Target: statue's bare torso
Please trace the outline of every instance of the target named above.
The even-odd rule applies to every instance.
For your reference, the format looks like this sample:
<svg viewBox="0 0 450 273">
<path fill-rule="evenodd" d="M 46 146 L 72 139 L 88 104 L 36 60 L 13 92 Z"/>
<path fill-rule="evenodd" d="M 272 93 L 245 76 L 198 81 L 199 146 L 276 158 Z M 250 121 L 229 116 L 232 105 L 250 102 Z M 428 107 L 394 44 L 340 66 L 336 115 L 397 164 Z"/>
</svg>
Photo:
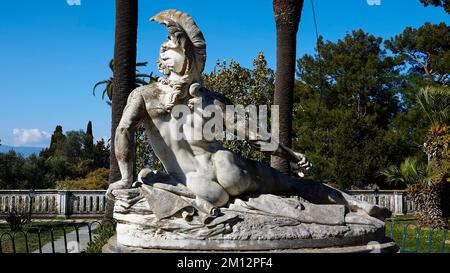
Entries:
<svg viewBox="0 0 450 273">
<path fill-rule="evenodd" d="M 203 126 L 196 128 L 191 121 L 193 111 L 187 118 L 188 122 L 180 127 L 179 117 L 175 117 L 171 112 L 166 111 L 165 107 L 170 101 L 172 90 L 156 83 L 136 89 L 130 96 L 129 104 L 134 104 L 134 108 L 140 108 L 145 107 L 145 111 L 139 110 L 144 121 L 149 141 L 156 155 L 161 161 L 168 174 L 175 180 L 186 185 L 198 196 L 215 206 L 223 206 L 228 200 L 229 196 L 236 196 L 255 188 L 247 172 L 240 167 L 245 164 L 243 160 L 221 146 L 218 141 L 192 140 L 184 130 L 202 130 Z M 181 130 L 184 137 L 180 139 L 175 134 Z M 213 96 L 204 89 L 203 94 Z M 205 98 L 205 102 L 211 101 Z M 127 110 L 123 115 L 127 115 Z"/>
</svg>

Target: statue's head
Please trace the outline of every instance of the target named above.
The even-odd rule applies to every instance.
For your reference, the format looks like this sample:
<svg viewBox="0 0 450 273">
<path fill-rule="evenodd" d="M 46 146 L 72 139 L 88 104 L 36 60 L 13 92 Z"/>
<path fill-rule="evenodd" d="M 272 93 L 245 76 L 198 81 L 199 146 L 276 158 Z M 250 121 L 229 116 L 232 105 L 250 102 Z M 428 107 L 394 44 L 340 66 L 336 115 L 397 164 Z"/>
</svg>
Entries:
<svg viewBox="0 0 450 273">
<path fill-rule="evenodd" d="M 160 52 L 160 57 L 158 61 L 158 67 L 161 72 L 167 76 L 170 76 L 172 72 L 181 77 L 188 76 L 190 83 L 195 82 L 200 82 L 206 59 L 206 44 L 202 33 L 193 20 L 188 14 L 175 10 L 167 10 L 159 13 L 149 20 L 158 22 L 167 26 L 169 33 L 167 40 L 161 45 Z"/>
</svg>

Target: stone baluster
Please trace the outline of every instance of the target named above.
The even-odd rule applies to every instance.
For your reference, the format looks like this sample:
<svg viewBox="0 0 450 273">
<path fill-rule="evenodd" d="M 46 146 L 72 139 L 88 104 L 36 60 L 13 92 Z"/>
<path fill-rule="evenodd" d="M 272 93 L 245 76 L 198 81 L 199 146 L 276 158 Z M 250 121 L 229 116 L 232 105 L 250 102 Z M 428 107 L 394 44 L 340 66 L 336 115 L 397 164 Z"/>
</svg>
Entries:
<svg viewBox="0 0 450 273">
<path fill-rule="evenodd" d="M 394 192 L 394 198 L 395 206 L 394 212 L 393 210 L 394 215 L 404 215 L 404 211 L 403 207 L 404 199 L 403 192 Z"/>
</svg>

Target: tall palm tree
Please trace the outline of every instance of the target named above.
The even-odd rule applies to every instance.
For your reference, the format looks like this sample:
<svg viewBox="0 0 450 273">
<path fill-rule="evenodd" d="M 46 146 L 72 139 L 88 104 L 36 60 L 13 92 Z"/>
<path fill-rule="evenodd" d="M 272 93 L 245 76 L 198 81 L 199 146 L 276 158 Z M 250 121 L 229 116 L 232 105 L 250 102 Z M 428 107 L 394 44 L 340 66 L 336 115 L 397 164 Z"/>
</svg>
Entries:
<svg viewBox="0 0 450 273">
<path fill-rule="evenodd" d="M 292 142 L 292 123 L 293 101 L 293 93 L 295 81 L 295 73 L 297 34 L 304 0 L 273 0 L 274 15 L 277 32 L 277 61 L 274 100 L 274 105 L 279 105 L 279 142 L 291 148 Z M 288 161 L 280 157 L 272 156 L 271 161 L 271 166 L 285 173 L 289 173 L 290 168 Z"/>
<path fill-rule="evenodd" d="M 115 36 L 113 79 L 112 106 L 111 136 L 110 170 L 109 183 L 115 182 L 121 179 L 121 175 L 115 155 L 114 150 L 114 137 L 116 129 L 119 123 L 129 95 L 135 87 L 136 71 L 136 52 L 137 34 L 138 0 L 116 0 Z M 105 210 L 105 219 L 112 219 L 113 206 L 113 202 L 107 202 Z"/>
<path fill-rule="evenodd" d="M 434 160 L 438 165 L 444 160 L 448 160 L 448 155 L 450 131 L 450 88 L 442 86 L 438 87 L 432 86 L 421 89 L 417 96 L 417 101 L 422 111 L 430 121 L 430 126 L 425 138 L 424 147 L 429 160 Z"/>
<path fill-rule="evenodd" d="M 114 78 L 112 75 L 111 77 L 105 80 L 100 81 L 95 84 L 93 88 L 93 94 L 95 97 L 95 92 L 98 86 L 104 85 L 105 86 L 102 92 L 102 99 L 104 99 L 106 94 L 108 98 L 107 104 L 111 106 L 112 97 L 113 91 Z M 157 80 L 153 75 L 153 73 L 147 74 L 143 73 L 139 73 L 139 69 L 136 69 L 136 76 L 135 81 L 136 87 L 143 86 L 141 85 L 146 85 Z M 114 63 L 113 59 L 111 59 L 108 65 L 108 66 L 113 74 L 114 74 Z M 137 63 L 136 64 L 136 68 L 139 67 L 144 67 L 149 63 L 147 62 L 139 62 Z M 145 79 L 148 78 L 148 80 Z"/>
<path fill-rule="evenodd" d="M 435 169 L 435 163 L 432 161 L 427 164 L 423 162 L 418 158 L 413 158 L 409 157 L 399 167 L 395 166 L 391 166 L 380 173 L 386 177 L 388 182 L 394 185 L 407 185 L 407 191 L 409 196 L 416 206 L 416 214 L 419 224 L 426 227 L 430 226 L 434 228 L 445 228 L 447 225 L 447 220 L 443 208 L 444 204 L 442 196 L 444 184 L 439 182 L 442 180 L 442 173 L 438 170 Z"/>
<path fill-rule="evenodd" d="M 430 126 L 424 140 L 424 151 L 428 158 L 428 164 L 419 163 L 417 160 L 408 159 L 398 168 L 393 166 L 381 173 L 386 176 L 390 182 L 400 182 L 408 185 L 408 193 L 417 206 L 418 212 L 418 221 L 421 226 L 431 226 L 435 228 L 443 228 L 447 227 L 447 221 L 449 210 L 450 199 L 449 195 L 450 189 L 449 185 L 450 179 L 450 94 L 450 88 L 444 87 L 426 87 L 419 91 L 417 95 L 417 102 L 423 113 L 430 120 Z"/>
<path fill-rule="evenodd" d="M 425 137 L 424 144 L 424 151 L 427 155 L 429 161 L 432 165 L 436 174 L 432 179 L 429 186 L 424 188 L 420 188 L 416 193 L 428 202 L 430 208 L 423 220 L 424 224 L 431 225 L 435 227 L 446 227 L 450 211 L 450 143 L 450 88 L 443 86 L 431 86 L 421 89 L 417 96 L 417 101 L 423 112 L 428 118 L 430 122 L 430 126 Z"/>
</svg>

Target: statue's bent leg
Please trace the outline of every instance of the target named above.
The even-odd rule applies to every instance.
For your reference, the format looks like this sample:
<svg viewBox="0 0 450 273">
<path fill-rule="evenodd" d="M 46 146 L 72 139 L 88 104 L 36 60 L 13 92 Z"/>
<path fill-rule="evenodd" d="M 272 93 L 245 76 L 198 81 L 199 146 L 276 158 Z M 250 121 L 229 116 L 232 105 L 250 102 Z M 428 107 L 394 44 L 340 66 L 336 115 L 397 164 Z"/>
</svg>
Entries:
<svg viewBox="0 0 450 273">
<path fill-rule="evenodd" d="M 213 163 L 215 171 L 215 175 L 218 182 L 231 196 L 237 196 L 247 191 L 251 183 L 251 177 L 246 169 L 240 167 L 243 163 L 241 158 L 233 153 L 227 150 L 220 150 L 213 155 L 211 159 Z"/>
<path fill-rule="evenodd" d="M 221 207 L 228 203 L 229 198 L 228 194 L 223 187 L 219 185 L 215 180 L 214 182 L 212 175 L 208 172 L 200 172 L 191 172 L 186 175 L 186 185 L 196 196 L 196 202 L 200 207 L 205 208 L 209 211 L 214 207 Z"/>
<path fill-rule="evenodd" d="M 249 170 L 253 178 L 253 182 L 251 190 L 255 192 L 285 195 L 298 195 L 307 200 L 313 203 L 320 204 L 339 204 L 344 205 L 351 211 L 355 212 L 362 211 L 372 216 L 383 220 L 390 215 L 389 210 L 357 199 L 350 195 L 323 183 L 317 181 L 306 179 L 297 179 L 286 175 L 274 169 L 268 165 L 263 163 L 247 160 Z"/>
</svg>

